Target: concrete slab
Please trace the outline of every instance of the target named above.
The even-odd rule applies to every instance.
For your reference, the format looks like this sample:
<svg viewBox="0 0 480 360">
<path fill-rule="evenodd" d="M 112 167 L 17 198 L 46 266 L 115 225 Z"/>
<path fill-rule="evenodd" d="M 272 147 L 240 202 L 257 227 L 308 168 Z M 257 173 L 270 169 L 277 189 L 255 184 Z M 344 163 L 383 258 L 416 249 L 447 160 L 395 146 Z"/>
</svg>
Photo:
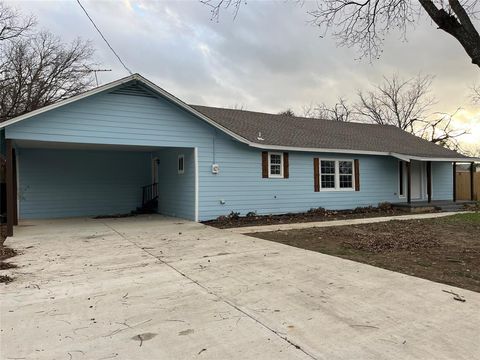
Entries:
<svg viewBox="0 0 480 360">
<path fill-rule="evenodd" d="M 445 212 L 437 213 L 415 214 L 381 217 L 375 217 L 355 219 L 322 221 L 318 222 L 308 222 L 285 224 L 264 225 L 232 228 L 228 229 L 230 231 L 239 234 L 249 234 L 257 232 L 265 232 L 278 231 L 302 229 L 306 228 L 340 226 L 384 222 L 395 220 L 407 220 L 424 219 L 444 217 L 464 213 L 469 213 L 472 211 L 460 211 L 458 212 Z"/>
<path fill-rule="evenodd" d="M 333 257 L 208 227 L 200 224 L 157 216 L 142 216 L 133 218 L 101 220 L 66 220 L 24 223 L 6 243 L 22 250 L 23 254 L 13 259 L 20 267 L 11 271 L 16 281 L 0 287 L 1 313 L 1 359 L 23 358 L 28 359 L 315 359 L 479 359 L 480 294 L 412 277 Z M 444 289 L 460 293 L 468 300 L 464 303 L 456 302 Z"/>
</svg>

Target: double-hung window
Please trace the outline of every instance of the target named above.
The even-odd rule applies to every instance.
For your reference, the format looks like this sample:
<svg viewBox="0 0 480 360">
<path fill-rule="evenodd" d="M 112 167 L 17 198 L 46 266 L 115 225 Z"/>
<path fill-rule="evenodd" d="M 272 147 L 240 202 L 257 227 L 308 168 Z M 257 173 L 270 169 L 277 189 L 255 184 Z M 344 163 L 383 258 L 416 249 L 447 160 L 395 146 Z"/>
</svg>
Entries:
<svg viewBox="0 0 480 360">
<path fill-rule="evenodd" d="M 321 189 L 326 190 L 354 190 L 354 160 L 320 160 L 320 185 Z"/>
<path fill-rule="evenodd" d="M 335 171 L 336 166 L 335 161 L 331 160 L 322 160 L 321 163 L 320 181 L 322 190 L 323 189 L 333 189 L 336 187 L 335 183 L 336 169 Z"/>
<path fill-rule="evenodd" d="M 283 154 L 281 153 L 274 153 L 270 152 L 269 154 L 268 152 L 268 161 L 269 177 L 272 178 L 283 178 Z"/>
</svg>

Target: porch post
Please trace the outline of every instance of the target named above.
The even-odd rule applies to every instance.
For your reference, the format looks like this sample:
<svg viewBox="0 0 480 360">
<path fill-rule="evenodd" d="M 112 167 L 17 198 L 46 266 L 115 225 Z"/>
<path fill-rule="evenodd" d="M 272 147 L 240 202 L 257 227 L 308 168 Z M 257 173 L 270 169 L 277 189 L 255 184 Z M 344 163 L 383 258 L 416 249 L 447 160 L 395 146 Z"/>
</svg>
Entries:
<svg viewBox="0 0 480 360">
<path fill-rule="evenodd" d="M 427 161 L 427 190 L 428 202 L 429 204 L 432 200 L 432 174 L 431 176 L 432 165 L 431 161 Z"/>
<path fill-rule="evenodd" d="M 474 200 L 475 184 L 474 172 L 475 168 L 474 162 L 471 162 L 470 167 L 470 187 L 471 201 L 473 201 Z"/>
<path fill-rule="evenodd" d="M 17 185 L 17 165 L 16 150 L 12 148 L 12 155 L 13 183 L 13 209 L 14 213 L 13 214 L 13 225 L 18 225 L 18 217 L 17 190 L 18 192 Z"/>
<path fill-rule="evenodd" d="M 455 203 L 457 198 L 456 193 L 456 162 L 453 162 L 453 200 Z"/>
<path fill-rule="evenodd" d="M 13 236 L 14 214 L 14 202 L 13 165 L 13 155 L 12 142 L 9 138 L 6 141 L 6 149 L 7 153 L 6 160 L 6 195 L 7 217 L 7 231 L 6 236 Z"/>
<path fill-rule="evenodd" d="M 407 177 L 407 201 L 410 205 L 411 201 L 411 163 L 409 160 L 407 163 L 406 161 Z"/>
</svg>

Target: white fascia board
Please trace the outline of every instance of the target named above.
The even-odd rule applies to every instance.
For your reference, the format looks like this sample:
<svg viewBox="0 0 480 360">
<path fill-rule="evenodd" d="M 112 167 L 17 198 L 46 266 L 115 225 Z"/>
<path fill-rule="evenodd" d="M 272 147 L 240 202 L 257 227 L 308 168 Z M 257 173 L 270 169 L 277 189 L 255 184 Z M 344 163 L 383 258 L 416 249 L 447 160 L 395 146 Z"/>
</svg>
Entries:
<svg viewBox="0 0 480 360">
<path fill-rule="evenodd" d="M 19 116 L 1 123 L 0 124 L 0 129 L 11 125 L 21 121 L 40 114 L 82 99 L 91 96 L 95 94 L 100 93 L 115 87 L 122 84 L 129 82 L 134 79 L 136 74 L 99 86 L 80 94 L 47 106 L 41 108 Z"/>
<path fill-rule="evenodd" d="M 462 157 L 461 156 L 454 158 L 431 157 L 423 157 L 408 155 L 404 155 L 407 156 L 411 160 L 423 161 L 444 162 L 464 162 L 468 163 L 475 162 L 479 162 L 480 158 L 476 158 Z"/>
<path fill-rule="evenodd" d="M 235 139 L 243 143 L 250 144 L 251 142 L 245 138 L 220 125 L 205 115 L 196 110 L 173 95 L 169 93 L 152 82 L 138 74 L 134 74 L 136 75 L 136 79 L 151 89 L 156 93 L 166 98 L 175 104 L 179 106 L 188 112 L 203 120 L 212 126 L 216 128 L 229 135 Z"/>
<path fill-rule="evenodd" d="M 389 156 L 392 154 L 389 152 L 385 152 L 362 150 L 339 149 L 319 148 L 315 148 L 293 147 L 274 145 L 267 145 L 251 142 L 247 144 L 252 147 L 267 150 L 290 151 L 306 152 L 329 153 L 339 153 L 373 155 L 378 155 Z"/>
<path fill-rule="evenodd" d="M 317 148 L 291 147 L 272 145 L 266 145 L 253 142 L 237 134 L 217 123 L 152 82 L 139 74 L 136 73 L 127 77 L 97 87 L 80 94 L 51 105 L 33 111 L 1 123 L 0 124 L 0 129 L 37 115 L 99 93 L 103 92 L 134 80 L 136 80 L 151 89 L 156 93 L 166 98 L 180 107 L 230 136 L 238 141 L 246 144 L 251 147 L 268 150 L 293 151 L 305 152 L 332 153 L 342 153 L 368 155 L 392 156 L 407 161 L 413 160 L 426 161 L 450 161 L 465 162 L 480 161 L 480 158 L 427 158 L 389 152 L 358 150 L 335 149 Z"/>
<path fill-rule="evenodd" d="M 155 93 L 164 97 L 199 118 L 229 135 L 241 142 L 249 144 L 248 140 L 236 134 L 220 125 L 201 113 L 197 111 L 182 101 L 142 76 L 138 74 L 134 74 L 129 76 L 95 88 L 87 91 L 83 93 L 33 111 L 23 115 L 14 118 L 4 122 L 0 123 L 0 129 L 40 114 L 74 102 L 99 93 L 103 92 L 134 80 L 138 81 L 149 88 Z"/>
</svg>

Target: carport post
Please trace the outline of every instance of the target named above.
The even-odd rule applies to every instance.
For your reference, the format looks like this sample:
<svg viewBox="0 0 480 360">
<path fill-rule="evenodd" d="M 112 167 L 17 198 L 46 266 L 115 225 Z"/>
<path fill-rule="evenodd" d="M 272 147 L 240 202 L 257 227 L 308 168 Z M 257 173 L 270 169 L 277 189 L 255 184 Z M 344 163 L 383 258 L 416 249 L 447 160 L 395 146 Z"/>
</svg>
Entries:
<svg viewBox="0 0 480 360">
<path fill-rule="evenodd" d="M 407 163 L 406 161 L 407 177 L 407 201 L 410 205 L 411 201 L 411 164 L 409 160 Z"/>
<path fill-rule="evenodd" d="M 432 165 L 431 161 L 427 161 L 427 190 L 428 202 L 429 204 L 432 200 L 432 178 L 431 173 L 432 169 Z"/>
<path fill-rule="evenodd" d="M 9 138 L 6 141 L 6 149 L 7 153 L 6 160 L 6 195 L 7 217 L 7 231 L 6 236 L 13 236 L 14 214 L 14 189 L 13 162 L 13 153 L 12 142 Z"/>
<path fill-rule="evenodd" d="M 17 177 L 17 161 L 16 150 L 12 148 L 12 159 L 13 187 L 13 225 L 18 225 L 18 207 L 17 200 L 18 202 L 18 197 L 17 190 L 18 192 Z"/>
</svg>

